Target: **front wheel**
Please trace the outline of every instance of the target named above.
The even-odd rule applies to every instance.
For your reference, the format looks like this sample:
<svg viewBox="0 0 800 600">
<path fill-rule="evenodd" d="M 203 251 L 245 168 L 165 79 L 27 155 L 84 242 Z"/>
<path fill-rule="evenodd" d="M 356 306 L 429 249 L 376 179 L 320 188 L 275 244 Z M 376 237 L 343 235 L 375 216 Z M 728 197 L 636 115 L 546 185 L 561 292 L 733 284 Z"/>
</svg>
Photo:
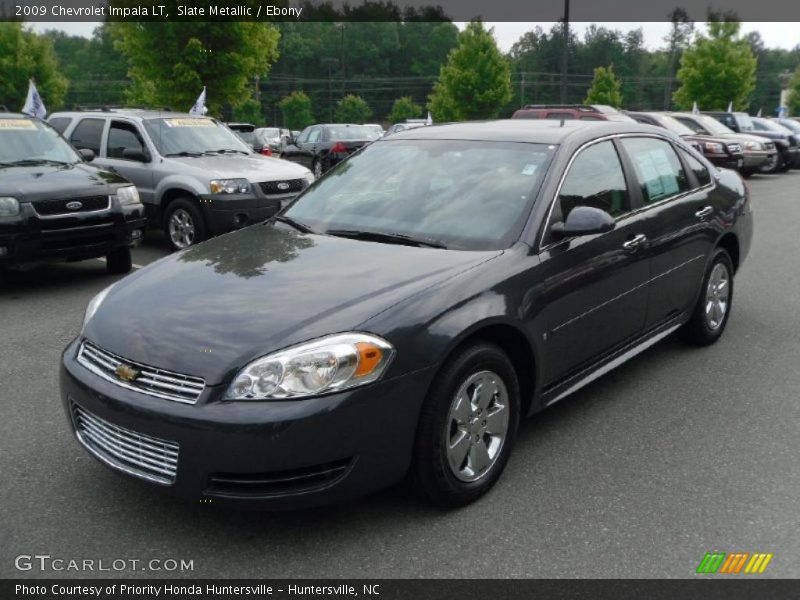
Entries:
<svg viewBox="0 0 800 600">
<path fill-rule="evenodd" d="M 477 343 L 466 348 L 450 359 L 434 382 L 422 410 L 415 443 L 412 474 L 422 493 L 434 504 L 449 507 L 463 506 L 477 500 L 491 488 L 500 476 L 510 455 L 519 420 L 520 406 L 519 386 L 513 366 L 504 352 L 493 344 Z"/>
<path fill-rule="evenodd" d="M 680 331 L 681 337 L 686 341 L 695 345 L 704 346 L 716 342 L 721 336 L 727 323 L 732 305 L 733 293 L 733 266 L 728 252 L 722 248 L 717 248 L 704 275 L 702 290 L 690 319 Z"/>
<path fill-rule="evenodd" d="M 200 242 L 206 238 L 206 229 L 203 217 L 196 203 L 189 199 L 181 198 L 169 203 L 164 219 L 164 225 L 165 233 L 173 249 L 179 250 Z"/>
<path fill-rule="evenodd" d="M 760 170 L 762 173 L 771 174 L 777 173 L 781 168 L 783 164 L 782 158 L 779 152 L 774 153 L 776 154 L 771 155 L 767 162 L 762 166 Z"/>
</svg>

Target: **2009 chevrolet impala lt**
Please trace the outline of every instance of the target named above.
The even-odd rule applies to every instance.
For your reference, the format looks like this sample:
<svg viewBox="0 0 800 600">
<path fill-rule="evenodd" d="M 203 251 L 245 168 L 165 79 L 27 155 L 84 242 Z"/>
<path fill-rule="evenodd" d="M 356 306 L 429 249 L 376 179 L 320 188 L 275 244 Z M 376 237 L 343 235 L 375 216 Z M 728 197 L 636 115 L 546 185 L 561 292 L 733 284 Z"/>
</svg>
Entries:
<svg viewBox="0 0 800 600">
<path fill-rule="evenodd" d="M 476 500 L 496 482 L 508 460 L 520 419 L 550 405 L 675 331 L 694 344 L 707 345 L 720 338 L 731 312 L 734 274 L 748 253 L 753 229 L 748 190 L 736 172 L 718 170 L 667 130 L 631 123 L 587 123 L 519 120 L 456 124 L 413 129 L 373 143 L 331 171 L 273 219 L 181 251 L 123 279 L 97 295 L 88 306 L 81 333 L 64 351 L 61 372 L 63 404 L 80 443 L 112 469 L 161 485 L 187 498 L 209 498 L 276 507 L 298 507 L 344 499 L 392 484 L 408 475 L 432 502 L 453 507 Z"/>
</svg>

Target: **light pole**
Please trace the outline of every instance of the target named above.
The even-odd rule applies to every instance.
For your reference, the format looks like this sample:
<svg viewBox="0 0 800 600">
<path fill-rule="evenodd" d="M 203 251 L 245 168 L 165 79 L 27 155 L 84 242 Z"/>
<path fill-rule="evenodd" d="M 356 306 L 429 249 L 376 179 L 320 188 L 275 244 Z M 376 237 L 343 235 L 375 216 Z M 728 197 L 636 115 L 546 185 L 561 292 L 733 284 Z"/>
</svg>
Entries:
<svg viewBox="0 0 800 600">
<path fill-rule="evenodd" d="M 567 101 L 567 70 L 568 66 L 569 38 L 569 4 L 570 0 L 564 0 L 564 11 L 562 32 L 563 38 L 563 45 L 561 61 L 560 95 L 560 102 L 564 105 Z"/>
<path fill-rule="evenodd" d="M 331 57 L 326 57 L 321 60 L 323 66 L 328 66 L 328 75 L 329 109 L 329 122 L 333 122 L 333 112 L 332 89 L 332 71 L 333 67 L 339 64 L 338 59 Z"/>
</svg>

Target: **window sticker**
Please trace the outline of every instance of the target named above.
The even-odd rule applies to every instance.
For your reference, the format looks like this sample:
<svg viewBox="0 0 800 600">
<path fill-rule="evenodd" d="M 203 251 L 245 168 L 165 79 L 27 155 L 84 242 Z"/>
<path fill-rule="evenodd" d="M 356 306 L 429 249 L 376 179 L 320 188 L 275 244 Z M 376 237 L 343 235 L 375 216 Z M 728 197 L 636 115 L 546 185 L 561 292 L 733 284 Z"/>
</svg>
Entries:
<svg viewBox="0 0 800 600">
<path fill-rule="evenodd" d="M 527 176 L 533 176 L 536 172 L 537 168 L 537 164 L 526 164 L 523 169 L 522 168 L 521 174 Z"/>
<path fill-rule="evenodd" d="M 7 130 L 35 130 L 36 126 L 34 122 L 28 119 L 0 119 L 0 131 Z"/>
<path fill-rule="evenodd" d="M 216 126 L 213 120 L 206 118 L 173 118 L 164 120 L 168 127 L 214 127 Z"/>
</svg>

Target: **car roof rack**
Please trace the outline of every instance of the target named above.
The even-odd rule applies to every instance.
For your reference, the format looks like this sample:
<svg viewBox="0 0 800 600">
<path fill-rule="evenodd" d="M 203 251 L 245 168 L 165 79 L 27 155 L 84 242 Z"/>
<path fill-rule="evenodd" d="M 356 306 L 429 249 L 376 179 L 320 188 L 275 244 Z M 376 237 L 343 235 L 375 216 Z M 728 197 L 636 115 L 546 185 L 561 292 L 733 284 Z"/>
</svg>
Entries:
<svg viewBox="0 0 800 600">
<path fill-rule="evenodd" d="M 590 112 L 601 112 L 595 106 L 580 104 L 530 104 L 524 106 L 523 109 L 572 109 Z"/>
</svg>

